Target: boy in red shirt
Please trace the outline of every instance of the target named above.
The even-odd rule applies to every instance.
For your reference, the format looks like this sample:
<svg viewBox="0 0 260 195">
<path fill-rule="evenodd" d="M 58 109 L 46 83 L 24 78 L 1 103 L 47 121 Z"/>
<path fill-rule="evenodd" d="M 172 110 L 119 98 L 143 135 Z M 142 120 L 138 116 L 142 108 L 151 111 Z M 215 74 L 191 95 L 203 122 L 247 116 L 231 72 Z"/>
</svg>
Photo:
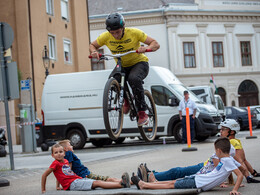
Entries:
<svg viewBox="0 0 260 195">
<path fill-rule="evenodd" d="M 64 190 L 68 190 L 79 191 L 95 189 L 97 187 L 108 189 L 127 187 L 128 189 L 130 186 L 130 181 L 128 173 L 124 173 L 122 176 L 122 181 L 118 182 L 113 182 L 97 181 L 92 179 L 84 178 L 80 177 L 73 172 L 70 168 L 68 161 L 64 158 L 65 154 L 64 150 L 62 146 L 58 144 L 56 144 L 51 149 L 52 153 L 52 157 L 55 159 L 48 169 L 43 173 L 42 178 L 41 187 L 42 185 L 42 193 L 45 193 L 46 189 L 46 180 L 48 175 L 52 172 L 53 172 L 55 176 L 58 181 L 62 186 Z"/>
</svg>

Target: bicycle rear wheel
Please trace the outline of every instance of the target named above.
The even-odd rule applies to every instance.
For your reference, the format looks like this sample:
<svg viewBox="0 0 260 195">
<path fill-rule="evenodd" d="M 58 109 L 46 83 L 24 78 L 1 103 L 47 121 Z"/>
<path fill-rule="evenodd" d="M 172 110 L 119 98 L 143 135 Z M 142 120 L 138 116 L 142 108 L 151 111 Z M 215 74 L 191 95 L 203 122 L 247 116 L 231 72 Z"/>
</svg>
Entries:
<svg viewBox="0 0 260 195">
<path fill-rule="evenodd" d="M 149 121 L 147 125 L 139 126 L 138 128 L 142 137 L 145 141 L 151 141 L 155 139 L 157 131 L 157 114 L 155 104 L 153 100 L 152 96 L 148 90 L 145 90 L 144 92 L 145 100 L 147 108 L 146 112 L 149 118 Z"/>
<path fill-rule="evenodd" d="M 106 83 L 103 95 L 103 114 L 104 122 L 106 129 L 107 132 L 109 136 L 112 140 L 117 140 L 117 139 L 120 135 L 122 131 L 123 121 L 123 109 L 124 108 L 120 107 L 119 101 L 120 93 L 120 89 L 119 84 L 116 79 L 112 78 L 110 78 Z"/>
</svg>

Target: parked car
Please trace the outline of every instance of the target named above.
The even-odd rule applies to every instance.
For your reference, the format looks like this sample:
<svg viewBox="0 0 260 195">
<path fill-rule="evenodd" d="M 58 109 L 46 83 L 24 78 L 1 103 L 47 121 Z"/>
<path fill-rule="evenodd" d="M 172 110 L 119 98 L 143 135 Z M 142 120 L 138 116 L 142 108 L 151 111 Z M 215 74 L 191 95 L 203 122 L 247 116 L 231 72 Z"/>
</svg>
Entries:
<svg viewBox="0 0 260 195">
<path fill-rule="evenodd" d="M 256 105 L 258 106 L 250 106 L 251 113 L 256 114 L 256 117 L 258 121 L 257 126 L 258 127 L 260 127 L 260 105 Z M 247 109 L 246 107 L 245 109 Z"/>
<path fill-rule="evenodd" d="M 233 106 L 234 107 L 225 107 L 226 114 L 226 118 L 229 119 L 233 119 L 237 120 L 240 125 L 241 130 L 244 130 L 249 129 L 248 113 L 246 108 L 241 108 Z M 251 111 L 251 115 L 252 127 L 254 130 L 257 126 L 258 120 L 257 121 L 256 115 L 254 111 Z"/>
</svg>

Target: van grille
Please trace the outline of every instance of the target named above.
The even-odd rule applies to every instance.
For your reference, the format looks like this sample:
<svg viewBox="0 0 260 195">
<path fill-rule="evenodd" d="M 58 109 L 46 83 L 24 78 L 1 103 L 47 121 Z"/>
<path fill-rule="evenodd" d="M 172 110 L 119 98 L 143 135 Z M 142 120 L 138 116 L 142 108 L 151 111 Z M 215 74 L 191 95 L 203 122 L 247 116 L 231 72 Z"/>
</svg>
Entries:
<svg viewBox="0 0 260 195">
<path fill-rule="evenodd" d="M 221 116 L 215 116 L 213 117 L 212 117 L 214 121 L 216 124 L 220 124 L 221 122 Z"/>
</svg>

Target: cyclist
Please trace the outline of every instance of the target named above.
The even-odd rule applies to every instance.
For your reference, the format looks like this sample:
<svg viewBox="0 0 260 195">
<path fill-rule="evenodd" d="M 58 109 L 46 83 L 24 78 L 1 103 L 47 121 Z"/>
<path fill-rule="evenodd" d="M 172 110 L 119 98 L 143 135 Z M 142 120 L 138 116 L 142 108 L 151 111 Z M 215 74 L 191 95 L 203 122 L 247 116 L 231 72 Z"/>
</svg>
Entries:
<svg viewBox="0 0 260 195">
<path fill-rule="evenodd" d="M 154 51 L 158 50 L 160 46 L 155 39 L 150 37 L 142 31 L 138 29 L 134 28 L 129 28 L 125 27 L 125 23 L 124 19 L 122 15 L 118 13 L 111 13 L 106 18 L 106 27 L 107 31 L 103 33 L 94 41 L 90 45 L 89 49 L 92 57 L 99 59 L 99 54 L 97 50 L 102 46 L 105 45 L 109 48 L 112 54 L 123 53 L 133 50 L 138 50 L 138 53 L 133 53 L 122 57 L 122 66 L 124 70 L 127 79 L 135 97 L 135 101 L 138 111 L 138 126 L 141 126 L 147 124 L 149 119 L 145 111 L 147 109 L 145 103 L 144 96 L 143 79 L 148 75 L 149 69 L 148 58 L 144 54 L 146 49 L 150 49 Z M 125 115 L 130 111 L 129 103 L 125 97 L 124 100 L 124 104 L 123 109 Z M 141 42 L 146 44 L 148 46 L 141 46 Z M 120 78 L 115 77 L 119 82 Z"/>
</svg>

